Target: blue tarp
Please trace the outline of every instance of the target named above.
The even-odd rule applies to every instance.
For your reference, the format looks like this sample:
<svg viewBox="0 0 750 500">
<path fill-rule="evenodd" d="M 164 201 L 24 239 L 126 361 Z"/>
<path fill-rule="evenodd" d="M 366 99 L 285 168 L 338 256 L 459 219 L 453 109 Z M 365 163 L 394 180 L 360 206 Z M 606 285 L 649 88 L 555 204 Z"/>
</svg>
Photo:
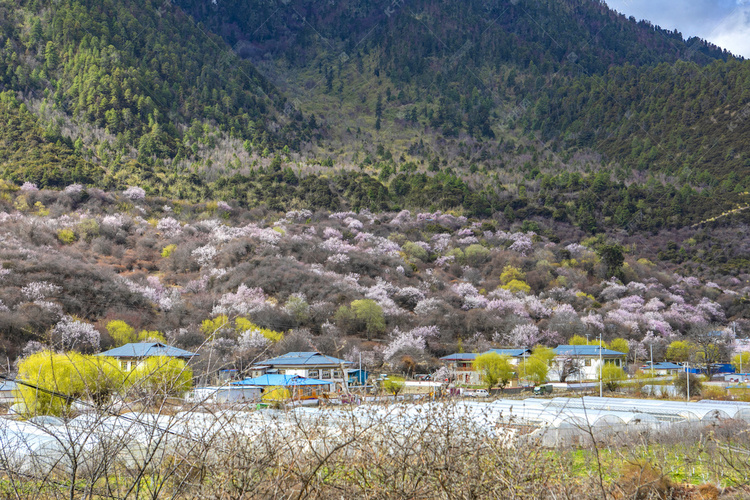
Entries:
<svg viewBox="0 0 750 500">
<path fill-rule="evenodd" d="M 296 375 L 274 374 L 266 374 L 261 376 L 253 378 L 248 378 L 234 383 L 231 385 L 250 385 L 267 387 L 270 386 L 283 386 L 281 387 L 298 386 L 330 385 L 334 382 L 303 377 Z"/>
</svg>

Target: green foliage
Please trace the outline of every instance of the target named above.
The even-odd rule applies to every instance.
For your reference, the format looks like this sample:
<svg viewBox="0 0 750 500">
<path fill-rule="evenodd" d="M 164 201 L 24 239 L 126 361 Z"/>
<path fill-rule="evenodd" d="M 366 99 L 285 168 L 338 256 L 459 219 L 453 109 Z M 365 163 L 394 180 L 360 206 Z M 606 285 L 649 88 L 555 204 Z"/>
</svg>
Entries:
<svg viewBox="0 0 750 500">
<path fill-rule="evenodd" d="M 402 377 L 395 376 L 391 376 L 382 381 L 382 386 L 383 390 L 395 397 L 402 391 L 405 385 L 405 379 Z"/>
<path fill-rule="evenodd" d="M 732 365 L 738 373 L 750 371 L 750 352 L 740 352 L 732 357 Z"/>
<path fill-rule="evenodd" d="M 514 368 L 510 363 L 510 359 L 507 355 L 503 355 L 493 352 L 478 355 L 474 361 L 474 370 L 481 374 L 483 383 L 486 385 L 488 390 L 497 385 L 503 388 L 511 381 L 515 373 Z"/>
<path fill-rule="evenodd" d="M 573 335 L 568 342 L 569 345 L 588 345 L 588 340 L 584 337 L 577 335 Z"/>
<path fill-rule="evenodd" d="M 613 363 L 605 363 L 601 370 L 601 376 L 604 386 L 611 392 L 616 391 L 621 382 L 627 378 L 623 369 Z"/>
<path fill-rule="evenodd" d="M 71 403 L 78 398 L 86 398 L 97 404 L 104 404 L 113 393 L 121 389 L 125 377 L 115 359 L 98 356 L 88 356 L 73 352 L 62 354 L 49 351 L 43 351 L 24 358 L 18 365 L 18 379 L 36 387 L 30 387 L 20 384 L 14 395 L 17 401 L 23 404 L 25 417 L 43 415 L 66 416 L 71 410 Z"/>
<path fill-rule="evenodd" d="M 425 249 L 413 242 L 409 241 L 402 246 L 403 251 L 408 257 L 418 259 L 422 261 L 426 261 L 428 257 L 428 253 Z"/>
<path fill-rule="evenodd" d="M 468 265 L 472 266 L 476 266 L 480 265 L 489 257 L 490 253 L 489 249 L 478 244 L 472 244 L 467 247 L 464 251 L 465 259 Z"/>
<path fill-rule="evenodd" d="M 674 378 L 673 383 L 680 394 L 686 397 L 688 392 L 688 383 L 689 385 L 689 393 L 691 398 L 695 396 L 700 396 L 703 388 L 703 384 L 700 376 L 692 373 L 680 372 Z"/>
<path fill-rule="evenodd" d="M 354 332 L 364 330 L 369 341 L 375 335 L 379 335 L 385 331 L 385 320 L 383 311 L 381 306 L 371 299 L 362 299 L 353 301 L 348 309 L 346 306 L 341 306 L 334 316 L 335 321 L 340 324 L 349 329 L 354 328 Z"/>
</svg>

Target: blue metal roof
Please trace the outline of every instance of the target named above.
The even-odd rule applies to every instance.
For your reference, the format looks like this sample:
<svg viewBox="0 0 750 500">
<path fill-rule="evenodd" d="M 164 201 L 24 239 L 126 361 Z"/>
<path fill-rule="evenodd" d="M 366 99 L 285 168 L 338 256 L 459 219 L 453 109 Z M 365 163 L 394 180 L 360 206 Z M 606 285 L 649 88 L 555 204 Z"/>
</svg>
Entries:
<svg viewBox="0 0 750 500">
<path fill-rule="evenodd" d="M 595 345 L 560 345 L 553 349 L 555 355 L 570 356 L 599 356 L 601 351 L 601 356 L 625 356 L 626 354 L 621 352 L 612 350 Z"/>
<path fill-rule="evenodd" d="M 653 364 L 653 370 L 664 370 L 685 369 L 682 365 L 670 362 L 657 362 Z M 644 366 L 648 366 L 651 364 L 647 362 Z"/>
<path fill-rule="evenodd" d="M 455 353 L 450 355 L 439 358 L 445 361 L 470 361 L 475 359 L 480 353 Z"/>
<path fill-rule="evenodd" d="M 492 352 L 496 353 L 500 355 L 506 355 L 512 357 L 521 357 L 525 354 L 530 354 L 532 350 L 525 348 L 508 348 L 504 349 L 492 349 L 486 352 L 488 353 Z"/>
<path fill-rule="evenodd" d="M 231 385 L 244 385 L 267 386 L 283 386 L 285 387 L 292 386 L 330 385 L 334 382 L 296 376 L 298 375 L 274 374 L 267 374 L 253 378 L 248 378 L 234 383 Z"/>
<path fill-rule="evenodd" d="M 100 356 L 107 356 L 117 358 L 143 358 L 157 356 L 165 356 L 179 358 L 190 358 L 198 354 L 157 342 L 143 342 L 139 343 L 129 343 L 124 345 L 98 354 Z"/>
<path fill-rule="evenodd" d="M 256 363 L 259 365 L 286 366 L 337 366 L 342 364 L 347 365 L 353 364 L 352 362 L 337 358 L 321 354 L 317 352 L 290 352 L 283 355 Z"/>
<path fill-rule="evenodd" d="M 17 386 L 16 382 L 12 381 L 4 380 L 5 381 L 0 381 L 0 391 L 9 391 L 16 390 Z"/>
</svg>

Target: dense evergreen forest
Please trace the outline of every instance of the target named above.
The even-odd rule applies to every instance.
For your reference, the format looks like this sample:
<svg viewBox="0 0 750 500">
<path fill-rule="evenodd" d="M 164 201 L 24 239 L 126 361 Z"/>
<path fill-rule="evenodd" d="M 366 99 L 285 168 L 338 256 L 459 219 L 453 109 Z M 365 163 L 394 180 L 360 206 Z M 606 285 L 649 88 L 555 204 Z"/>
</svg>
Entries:
<svg viewBox="0 0 750 500">
<path fill-rule="evenodd" d="M 690 254 L 695 231 L 710 229 L 703 239 L 717 239 L 722 230 L 749 222 L 750 159 L 744 146 L 750 136 L 750 64 L 707 42 L 624 17 L 593 0 L 511 0 L 377 4 L 364 0 L 332 2 L 235 0 L 158 2 L 63 0 L 0 1 L 0 118 L 0 176 L 8 181 L 59 189 L 74 183 L 110 190 L 141 186 L 151 195 L 190 201 L 226 200 L 247 208 L 396 211 L 403 209 L 443 210 L 478 218 L 496 217 L 549 227 L 571 223 L 589 235 L 604 232 L 622 239 L 665 234 L 660 257 L 679 264 L 689 261 L 736 271 L 747 269 L 748 255 L 741 242 L 726 244 L 726 253 Z"/>
</svg>

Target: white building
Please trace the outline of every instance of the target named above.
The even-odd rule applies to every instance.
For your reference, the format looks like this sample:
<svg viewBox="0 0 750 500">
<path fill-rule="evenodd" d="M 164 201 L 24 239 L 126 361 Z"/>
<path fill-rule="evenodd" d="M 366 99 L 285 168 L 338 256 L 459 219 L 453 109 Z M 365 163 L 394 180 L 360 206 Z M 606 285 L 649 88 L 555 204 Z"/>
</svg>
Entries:
<svg viewBox="0 0 750 500">
<path fill-rule="evenodd" d="M 624 366 L 626 354 L 596 345 L 560 345 L 553 349 L 555 357 L 551 364 L 548 377 L 550 381 L 573 381 L 598 380 L 601 367 L 608 362 L 620 367 Z"/>
</svg>

